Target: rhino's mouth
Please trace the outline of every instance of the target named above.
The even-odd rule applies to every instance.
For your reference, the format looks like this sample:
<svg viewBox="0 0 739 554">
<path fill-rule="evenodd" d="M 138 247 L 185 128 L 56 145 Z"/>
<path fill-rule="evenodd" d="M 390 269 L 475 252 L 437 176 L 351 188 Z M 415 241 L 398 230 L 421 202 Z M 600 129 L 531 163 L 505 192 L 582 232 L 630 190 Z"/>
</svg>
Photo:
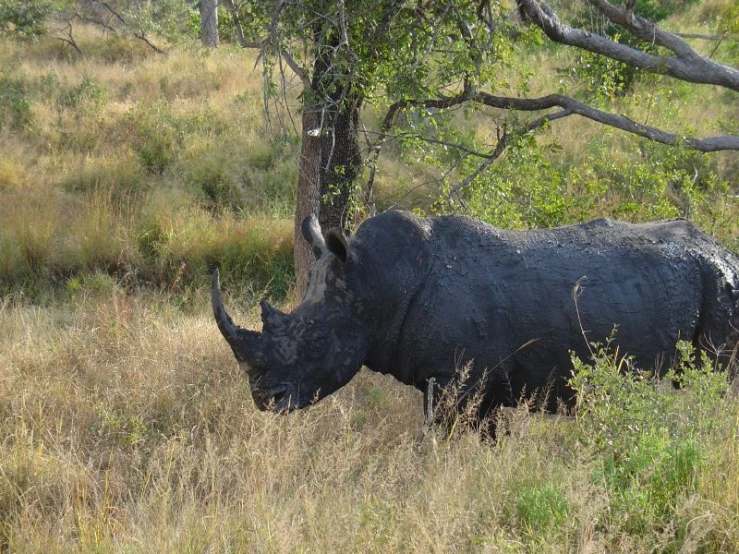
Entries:
<svg viewBox="0 0 739 554">
<path fill-rule="evenodd" d="M 256 405 L 260 411 L 266 411 L 285 414 L 304 407 L 299 401 L 298 396 L 292 391 L 291 387 L 283 385 L 278 385 L 268 389 L 258 388 L 252 388 L 252 395 Z"/>
</svg>

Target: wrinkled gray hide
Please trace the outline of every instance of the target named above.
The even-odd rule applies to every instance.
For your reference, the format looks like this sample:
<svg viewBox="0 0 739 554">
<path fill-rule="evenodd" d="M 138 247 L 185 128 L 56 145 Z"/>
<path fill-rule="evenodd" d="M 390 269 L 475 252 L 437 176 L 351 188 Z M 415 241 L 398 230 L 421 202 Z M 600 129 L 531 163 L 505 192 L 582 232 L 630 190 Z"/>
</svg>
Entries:
<svg viewBox="0 0 739 554">
<path fill-rule="evenodd" d="M 424 390 L 431 377 L 442 387 L 454 381 L 461 366 L 473 361 L 468 383 L 484 387 L 483 414 L 499 405 L 511 405 L 535 391 L 548 390 L 548 408 L 554 408 L 558 401 L 571 402 L 572 391 L 564 384 L 571 371 L 570 351 L 588 359 L 588 341 L 605 341 L 618 326 L 615 342 L 621 354 L 631 354 L 642 368 L 664 370 L 675 355 L 676 341 L 684 339 L 726 360 L 737 343 L 737 295 L 739 264 L 737 258 L 687 221 L 679 220 L 632 225 L 604 219 L 581 225 L 528 232 L 505 231 L 472 219 L 458 216 L 425 219 L 400 211 L 390 211 L 366 221 L 348 242 L 335 230 L 322 237 L 314 222 L 307 219 L 303 230 L 317 257 L 304 302 L 291 314 L 282 314 L 267 305 L 263 306 L 264 329 L 261 334 L 232 327 L 214 286 L 214 308 L 219 326 L 248 372 L 259 408 L 287 410 L 305 406 L 346 384 L 362 365 Z"/>
</svg>

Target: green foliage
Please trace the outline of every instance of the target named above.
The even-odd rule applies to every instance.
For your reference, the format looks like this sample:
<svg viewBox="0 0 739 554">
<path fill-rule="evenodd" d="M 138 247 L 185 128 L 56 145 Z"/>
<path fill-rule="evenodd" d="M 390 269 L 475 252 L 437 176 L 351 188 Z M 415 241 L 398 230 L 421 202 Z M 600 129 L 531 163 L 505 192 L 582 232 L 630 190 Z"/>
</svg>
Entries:
<svg viewBox="0 0 739 554">
<path fill-rule="evenodd" d="M 585 51 L 577 57 L 574 65 L 562 71 L 577 82 L 584 85 L 588 97 L 600 101 L 627 94 L 641 74 L 639 68 Z M 572 22 L 575 27 L 590 29 L 614 41 L 654 55 L 660 55 L 660 50 L 651 43 L 638 39 L 612 23 L 594 8 L 587 8 L 580 10 L 576 9 Z M 652 0 L 641 0 L 635 3 L 634 14 L 657 24 L 674 14 L 680 13 L 691 5 L 697 4 L 700 0 L 678 0 L 674 1 Z M 623 7 L 625 0 L 613 2 Z"/>
<path fill-rule="evenodd" d="M 719 15 L 719 32 L 732 35 L 736 38 L 739 34 L 739 3 L 735 2 L 730 2 L 722 9 Z"/>
<path fill-rule="evenodd" d="M 584 51 L 577 56 L 574 65 L 562 70 L 561 74 L 571 79 L 574 85 L 583 87 L 581 94 L 586 99 L 602 104 L 617 97 L 623 96 L 631 91 L 634 84 L 641 75 L 640 69 L 619 61 L 589 52 Z M 656 48 L 648 46 L 641 49 L 656 55 Z M 621 42 L 621 36 L 617 34 L 610 38 L 616 42 Z"/>
<path fill-rule="evenodd" d="M 30 105 L 26 93 L 26 86 L 23 81 L 14 79 L 3 72 L 0 75 L 0 128 L 8 127 L 14 130 L 21 130 L 31 123 L 31 116 Z"/>
<path fill-rule="evenodd" d="M 44 34 L 47 28 L 47 19 L 65 3 L 53 0 L 0 0 L 0 34 L 8 34 L 17 38 L 26 39 L 36 38 Z"/>
<path fill-rule="evenodd" d="M 530 534 L 534 536 L 540 536 L 550 531 L 555 527 L 562 525 L 568 515 L 569 505 L 566 495 L 550 482 L 531 486 L 524 486 L 518 491 L 516 501 L 516 513 L 519 524 Z"/>
<path fill-rule="evenodd" d="M 62 106 L 70 108 L 78 108 L 82 105 L 92 105 L 98 108 L 107 102 L 107 91 L 105 87 L 87 75 L 85 75 L 79 84 L 66 91 L 61 91 L 59 99 Z"/>
<path fill-rule="evenodd" d="M 549 227 L 580 222 L 603 216 L 629 221 L 689 217 L 706 230 L 730 238 L 733 221 L 726 217 L 725 205 L 729 182 L 719 178 L 710 158 L 687 149 L 662 145 L 642 140 L 622 157 L 614 158 L 611 154 L 613 136 L 605 135 L 589 144 L 590 152 L 583 161 L 572 162 L 558 158 L 559 145 L 540 145 L 531 137 L 510 146 L 505 158 L 472 181 L 468 187 L 460 191 L 467 212 L 500 227 L 521 229 Z M 441 189 L 432 211 L 439 213 L 458 210 L 457 205 L 449 203 L 450 184 Z M 477 158 L 469 158 L 461 165 L 464 173 L 471 173 L 479 162 Z M 438 155 L 440 165 L 448 162 Z"/>
<path fill-rule="evenodd" d="M 675 508 L 679 499 L 692 493 L 696 485 L 696 478 L 705 459 L 705 439 L 722 418 L 728 384 L 726 374 L 715 371 L 714 364 L 704 351 L 696 360 L 697 354 L 688 343 L 680 343 L 678 363 L 662 378 L 635 367 L 630 359 L 619 356 L 617 348 L 611 348 L 611 343 L 603 347 L 594 344 L 592 359 L 586 362 L 573 357 L 575 369 L 569 383 L 577 392 L 577 419 L 583 439 L 601 459 L 600 475 L 595 478 L 605 482 L 612 497 L 613 518 L 631 532 L 643 532 L 656 526 L 664 526 L 677 518 Z"/>
<path fill-rule="evenodd" d="M 197 15 L 192 2 L 187 0 L 159 0 L 155 2 L 125 2 L 122 11 L 127 16 L 128 24 L 134 27 L 134 33 L 144 36 L 153 36 L 165 38 L 168 42 L 176 43 L 197 38 L 199 34 L 199 26 L 193 27 L 193 17 Z"/>
<path fill-rule="evenodd" d="M 184 120 L 173 114 L 167 102 L 163 101 L 158 101 L 149 108 L 141 107 L 130 114 L 137 136 L 134 146 L 142 166 L 148 171 L 155 174 L 161 174 L 173 164 L 183 147 L 186 129 Z"/>
<path fill-rule="evenodd" d="M 275 245 L 267 238 L 256 230 L 251 235 L 248 241 L 227 244 L 221 249 L 214 249 L 206 254 L 205 261 L 209 263 L 219 263 L 224 280 L 237 285 L 247 283 L 256 296 L 267 296 L 274 299 L 280 300 L 285 298 L 294 282 L 293 249 L 291 243 L 286 241 Z"/>
</svg>

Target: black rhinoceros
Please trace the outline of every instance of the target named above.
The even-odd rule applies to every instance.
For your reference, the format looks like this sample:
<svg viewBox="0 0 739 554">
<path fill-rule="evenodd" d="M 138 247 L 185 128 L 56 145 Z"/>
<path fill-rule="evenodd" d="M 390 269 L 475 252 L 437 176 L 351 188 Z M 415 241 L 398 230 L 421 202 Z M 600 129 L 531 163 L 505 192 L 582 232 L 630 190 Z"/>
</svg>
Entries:
<svg viewBox="0 0 739 554">
<path fill-rule="evenodd" d="M 570 404 L 574 392 L 565 383 L 572 370 L 571 353 L 587 359 L 590 341 L 605 341 L 618 326 L 615 341 L 621 354 L 630 354 L 641 368 L 663 371 L 675 356 L 676 343 L 682 339 L 727 360 L 737 343 L 739 259 L 686 220 L 631 224 L 602 219 L 585 224 L 552 229 L 521 232 L 503 230 L 467 217 L 422 218 L 402 211 L 389 211 L 365 221 L 350 240 L 334 229 L 322 236 L 314 218 L 306 219 L 301 230 L 316 256 L 303 302 L 290 314 L 284 314 L 262 301 L 262 333 L 236 327 L 222 306 L 217 272 L 213 273 L 212 308 L 219 328 L 248 375 L 254 400 L 260 409 L 286 411 L 307 406 L 345 385 L 363 365 L 425 391 L 431 379 L 442 389 L 457 380 L 462 366 L 469 365 L 468 383 L 480 388 L 482 416 L 497 406 L 507 406 L 546 388 L 549 408 L 554 409 L 559 401 Z"/>
</svg>

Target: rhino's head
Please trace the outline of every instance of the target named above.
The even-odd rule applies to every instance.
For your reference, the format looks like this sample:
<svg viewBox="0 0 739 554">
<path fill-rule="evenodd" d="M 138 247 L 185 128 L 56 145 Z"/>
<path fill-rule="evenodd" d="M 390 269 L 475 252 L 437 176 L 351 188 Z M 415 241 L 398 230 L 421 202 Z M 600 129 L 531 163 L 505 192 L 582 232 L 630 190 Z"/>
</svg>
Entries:
<svg viewBox="0 0 739 554">
<path fill-rule="evenodd" d="M 316 257 L 310 276 L 308 289 L 301 305 L 292 314 L 284 314 L 263 300 L 261 304 L 262 333 L 243 329 L 235 325 L 223 306 L 220 292 L 218 270 L 213 273 L 212 294 L 212 306 L 219 329 L 231 347 L 236 358 L 248 374 L 253 397 L 258 408 L 262 410 L 289 411 L 305 407 L 342 387 L 358 372 L 367 354 L 368 344 L 366 325 L 363 321 L 364 303 L 354 294 L 349 274 L 357 261 L 349 250 L 349 245 L 339 230 L 329 230 L 323 238 L 315 217 L 304 220 L 302 230 Z"/>
</svg>

